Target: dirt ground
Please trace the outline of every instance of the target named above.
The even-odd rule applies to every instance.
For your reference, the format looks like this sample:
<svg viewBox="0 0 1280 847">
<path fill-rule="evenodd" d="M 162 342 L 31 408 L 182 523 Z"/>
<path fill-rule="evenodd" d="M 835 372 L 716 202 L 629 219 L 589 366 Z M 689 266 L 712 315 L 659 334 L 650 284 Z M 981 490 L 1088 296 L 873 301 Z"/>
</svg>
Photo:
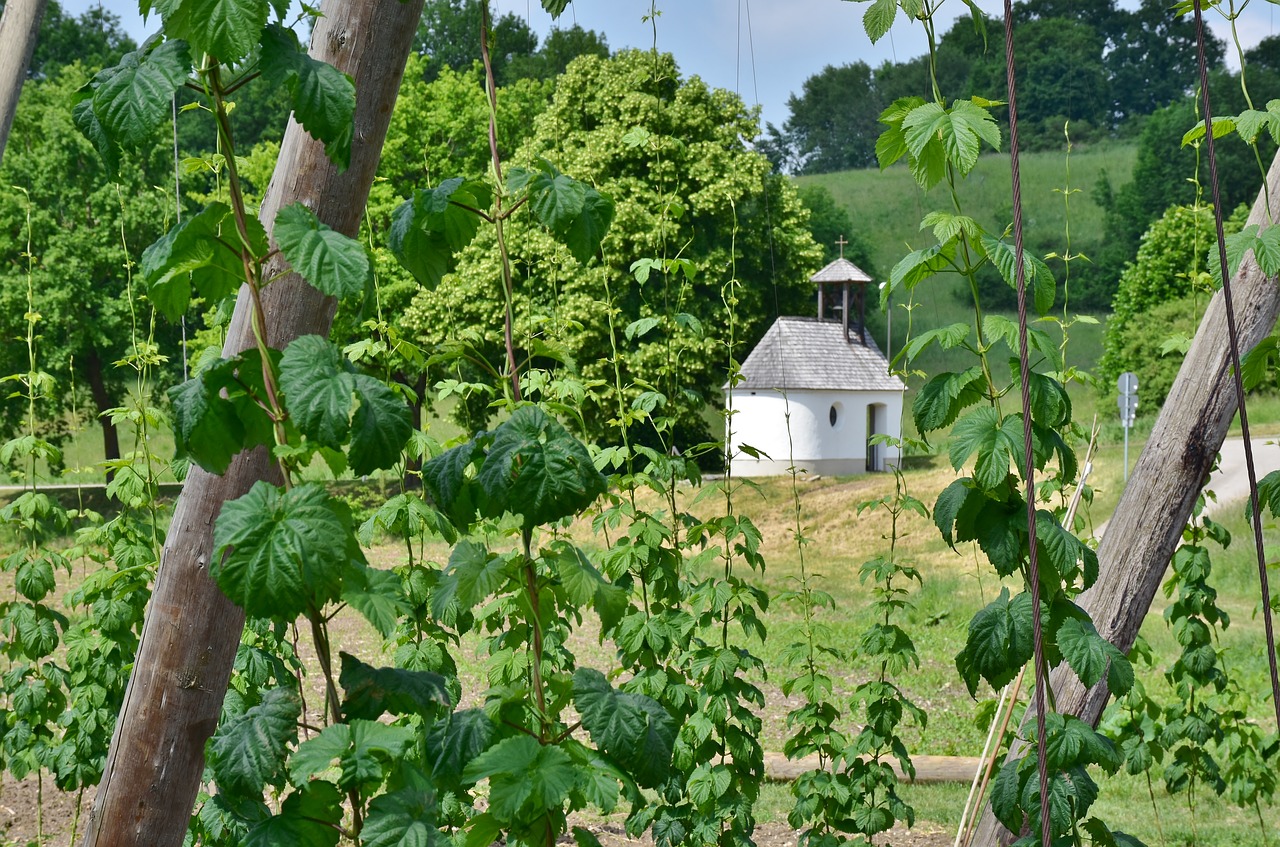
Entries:
<svg viewBox="0 0 1280 847">
<path fill-rule="evenodd" d="M 77 817 L 77 795 L 62 793 L 47 776 L 42 787 L 34 776 L 19 782 L 5 771 L 0 789 L 0 844 L 4 847 L 27 847 L 32 844 L 41 847 L 71 845 L 73 825 L 77 841 L 82 833 L 94 793 L 92 788 L 85 790 Z M 37 839 L 40 833 L 44 834 L 43 841 Z"/>
<path fill-rule="evenodd" d="M 896 847 L 950 847 L 953 843 L 953 837 L 938 826 L 925 822 L 919 822 L 913 830 L 896 828 L 886 835 L 879 836 L 874 842 L 878 845 L 892 845 Z M 796 847 L 799 833 L 785 824 L 775 823 L 765 823 L 757 826 L 753 839 L 759 847 Z M 605 847 L 627 847 L 653 844 L 650 839 L 637 840 L 627 837 L 621 827 L 610 824 L 588 826 Z M 573 843 L 571 838 L 560 843 Z"/>
<path fill-rule="evenodd" d="M 38 819 L 40 787 L 33 777 L 18 783 L 5 773 L 0 798 L 0 847 L 51 847 L 65 845 L 72 847 L 72 826 L 76 824 L 76 840 L 82 834 L 93 795 L 92 789 L 85 791 L 78 821 L 76 814 L 76 796 L 60 792 L 46 780 L 43 793 L 43 816 Z M 931 822 L 918 822 L 913 830 L 898 829 L 876 839 L 876 844 L 898 847 L 950 847 L 954 836 Z M 758 824 L 754 837 L 758 847 L 796 847 L 799 834 L 784 823 L 770 823 Z M 606 847 L 646 847 L 653 844 L 650 839 L 635 840 L 626 836 L 621 825 L 607 822 L 585 824 Z M 44 834 L 43 842 L 37 841 L 38 825 Z M 565 837 L 561 843 L 573 844 L 572 838 Z"/>
</svg>

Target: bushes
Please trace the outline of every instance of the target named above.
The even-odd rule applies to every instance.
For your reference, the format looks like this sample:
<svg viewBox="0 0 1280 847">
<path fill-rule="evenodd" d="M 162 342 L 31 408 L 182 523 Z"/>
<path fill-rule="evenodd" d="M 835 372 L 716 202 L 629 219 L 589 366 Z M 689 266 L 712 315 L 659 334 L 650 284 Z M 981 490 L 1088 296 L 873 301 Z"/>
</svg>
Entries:
<svg viewBox="0 0 1280 847">
<path fill-rule="evenodd" d="M 1135 260 L 1123 271 L 1104 339 L 1104 354 L 1097 367 L 1108 397 L 1120 372 L 1133 371 L 1139 378 L 1142 414 L 1159 408 L 1172 384 L 1188 342 L 1198 326 L 1199 318 L 1216 285 L 1208 271 L 1208 260 L 1217 261 L 1212 207 L 1171 206 L 1144 234 Z M 1228 234 L 1239 230 L 1247 216 L 1247 207 L 1242 206 L 1223 223 Z"/>
<path fill-rule="evenodd" d="M 1139 381 L 1140 413 L 1146 414 L 1160 408 L 1181 365 L 1186 348 L 1183 339 L 1189 340 L 1196 331 L 1207 298 L 1188 296 L 1158 304 L 1140 315 L 1140 319 L 1109 325 L 1106 338 L 1106 358 L 1112 360 L 1120 369 L 1113 374 L 1109 372 L 1103 387 L 1109 397 L 1115 392 L 1115 377 L 1125 370 L 1134 371 Z"/>
</svg>

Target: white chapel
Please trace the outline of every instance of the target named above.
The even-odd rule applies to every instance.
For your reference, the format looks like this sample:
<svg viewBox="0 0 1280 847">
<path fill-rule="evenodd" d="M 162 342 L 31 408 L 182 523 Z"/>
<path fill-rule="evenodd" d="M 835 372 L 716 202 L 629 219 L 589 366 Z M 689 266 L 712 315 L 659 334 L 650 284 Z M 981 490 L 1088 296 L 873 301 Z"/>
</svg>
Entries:
<svg viewBox="0 0 1280 847">
<path fill-rule="evenodd" d="M 811 475 L 845 475 L 886 470 L 900 461 L 899 448 L 869 442 L 876 433 L 899 437 L 905 384 L 889 371 L 889 363 L 865 327 L 865 302 L 871 277 L 842 256 L 810 278 L 817 286 L 817 317 L 779 317 L 742 364 L 740 381 L 733 387 L 725 386 L 726 402 L 732 411 L 729 456 L 732 474 L 749 477 L 787 474 L 792 466 Z"/>
</svg>

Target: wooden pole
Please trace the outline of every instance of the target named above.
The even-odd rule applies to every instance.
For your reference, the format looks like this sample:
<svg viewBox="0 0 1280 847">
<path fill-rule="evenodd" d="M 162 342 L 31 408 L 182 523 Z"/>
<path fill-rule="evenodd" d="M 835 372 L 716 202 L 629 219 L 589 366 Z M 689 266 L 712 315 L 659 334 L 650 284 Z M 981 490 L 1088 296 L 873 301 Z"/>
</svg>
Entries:
<svg viewBox="0 0 1280 847">
<path fill-rule="evenodd" d="M 216 727 L 244 622 L 244 612 L 225 597 L 208 576 L 214 523 L 223 505 L 272 473 L 265 449 L 239 454 L 222 477 L 192 468 L 177 503 L 145 622 L 141 644 L 84 838 L 83 847 L 176 847 L 182 843 L 204 766 L 204 745 Z M 291 119 L 260 217 L 269 230 L 279 208 L 301 200 L 333 229 L 355 236 L 367 200 L 423 1 L 328 0 L 312 35 L 310 54 L 353 76 L 358 98 L 350 169 L 340 174 L 317 143 Z M 270 346 L 282 348 L 301 334 L 328 334 L 337 303 L 292 275 L 274 282 L 262 292 Z M 223 355 L 233 355 L 254 345 L 249 319 L 250 299 L 242 289 L 228 332 Z M 266 268 L 266 279 L 283 269 L 278 257 Z"/>
<path fill-rule="evenodd" d="M 850 285 L 846 283 L 841 286 L 842 294 L 842 317 L 844 337 L 847 344 L 850 340 L 849 325 L 850 301 Z"/>
<path fill-rule="evenodd" d="M 1079 602 L 1091 615 L 1100 634 L 1126 653 L 1132 646 L 1238 407 L 1230 373 L 1225 308 L 1220 290 L 1212 299 L 1176 379 L 1110 521 L 1099 549 L 1100 577 Z M 1280 292 L 1275 279 L 1266 278 L 1250 251 L 1231 280 L 1242 356 L 1270 334 L 1280 313 Z M 1057 710 L 1096 725 L 1110 697 L 1104 682 L 1087 690 L 1064 664 L 1050 674 Z M 1267 190 L 1259 193 L 1247 223 L 1265 227 L 1280 219 L 1280 155 L 1276 156 L 1267 175 Z M 1012 843 L 1012 836 L 996 821 L 988 805 L 972 844 L 983 846 Z M 1021 758 L 1026 749 L 1015 744 L 1008 758 Z M 1023 722 L 1034 717 L 1029 709 Z"/>
<path fill-rule="evenodd" d="M 8 0 L 0 17 L 0 161 L 2 161 L 12 123 L 37 39 L 47 0 Z"/>
</svg>

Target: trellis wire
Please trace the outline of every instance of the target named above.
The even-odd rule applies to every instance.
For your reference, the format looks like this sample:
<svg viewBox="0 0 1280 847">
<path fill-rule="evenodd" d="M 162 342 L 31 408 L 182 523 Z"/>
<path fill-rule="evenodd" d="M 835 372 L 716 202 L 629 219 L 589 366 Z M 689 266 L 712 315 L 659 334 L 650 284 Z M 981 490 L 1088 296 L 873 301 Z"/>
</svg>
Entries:
<svg viewBox="0 0 1280 847">
<path fill-rule="evenodd" d="M 1024 460 L 1029 552 L 1029 580 L 1031 585 L 1035 676 L 1034 703 L 1036 715 L 1037 752 L 1041 815 L 1041 843 L 1047 847 L 1051 843 L 1048 786 L 1048 777 L 1045 760 L 1045 687 L 1049 682 L 1044 660 L 1034 484 L 1034 465 L 1031 422 L 1025 266 L 1023 251 L 1023 229 L 1020 182 L 1013 30 L 1012 0 L 1004 0 L 1004 24 L 1010 134 L 1010 147 L 1014 237 L 1015 243 L 1015 271 L 1019 324 L 1019 363 L 1024 441 Z"/>
<path fill-rule="evenodd" d="M 171 100 L 172 108 L 173 154 L 175 185 L 175 226 L 181 223 L 181 200 L 179 154 L 177 125 L 178 113 L 176 93 Z M 184 381 L 189 379 L 188 356 L 188 345 L 186 318 L 185 311 L 181 318 L 183 377 Z"/>
<path fill-rule="evenodd" d="M 1266 565 L 1257 480 L 1240 365 L 1239 343 L 1226 250 L 1210 98 L 1202 9 L 1200 0 L 1192 0 L 1197 36 L 1197 53 L 1213 202 L 1213 206 L 1232 369 L 1233 382 L 1239 411 L 1250 494 L 1252 525 L 1262 598 L 1262 606 L 1273 701 L 1278 727 L 1280 730 L 1280 675 L 1277 671 L 1277 663 L 1268 575 Z"/>
</svg>

